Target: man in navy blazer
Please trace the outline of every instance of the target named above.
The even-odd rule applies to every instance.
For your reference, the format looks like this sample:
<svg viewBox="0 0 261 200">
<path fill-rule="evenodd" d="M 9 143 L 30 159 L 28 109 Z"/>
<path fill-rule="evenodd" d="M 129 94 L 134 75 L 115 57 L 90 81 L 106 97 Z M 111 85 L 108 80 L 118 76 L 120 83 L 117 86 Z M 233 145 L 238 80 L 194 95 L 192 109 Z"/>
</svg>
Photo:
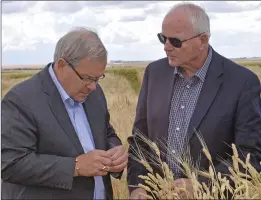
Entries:
<svg viewBox="0 0 261 200">
<path fill-rule="evenodd" d="M 240 158 L 244 160 L 247 153 L 251 153 L 251 162 L 256 169 L 260 170 L 261 152 L 261 117 L 259 113 L 261 104 L 260 95 L 260 81 L 254 73 L 217 53 L 209 44 L 210 33 L 209 18 L 203 9 L 191 3 L 182 3 L 172 8 L 165 17 L 162 24 L 162 32 L 157 35 L 164 47 L 167 57 L 153 62 L 146 68 L 137 106 L 134 128 L 139 130 L 147 137 L 155 142 L 163 141 L 172 152 L 183 153 L 187 140 L 189 146 L 192 159 L 196 162 L 202 147 L 195 131 L 200 132 L 211 154 L 216 171 L 229 174 L 228 169 L 218 158 L 219 156 L 231 163 L 232 142 L 240 149 L 239 154 Z M 142 181 L 137 175 L 146 175 L 146 169 L 131 158 L 129 158 L 128 167 L 128 185 L 136 185 Z M 182 174 L 168 152 L 160 146 L 163 161 L 167 162 L 175 175 L 177 185 L 182 181 L 186 182 L 188 188 L 192 189 L 190 180 Z M 141 188 L 130 188 L 131 199 L 140 199 L 140 193 L 146 192 Z M 199 166 L 208 170 L 209 163 L 206 157 L 202 154 Z M 129 139 L 129 143 L 135 147 L 134 139 L 136 135 L 136 130 Z M 153 169 L 157 172 L 157 168 Z"/>
</svg>

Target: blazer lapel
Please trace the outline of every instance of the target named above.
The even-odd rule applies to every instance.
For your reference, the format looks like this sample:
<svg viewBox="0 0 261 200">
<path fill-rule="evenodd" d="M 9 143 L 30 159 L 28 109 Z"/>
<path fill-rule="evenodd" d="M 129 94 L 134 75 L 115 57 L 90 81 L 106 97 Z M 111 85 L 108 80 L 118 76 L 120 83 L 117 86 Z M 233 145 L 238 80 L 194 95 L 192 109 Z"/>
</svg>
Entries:
<svg viewBox="0 0 261 200">
<path fill-rule="evenodd" d="M 173 92 L 175 78 L 174 73 L 174 67 L 173 67 L 168 64 L 168 60 L 166 58 L 166 63 L 158 73 L 160 74 L 157 74 L 163 78 L 157 78 L 162 81 L 157 82 L 154 86 L 157 92 L 158 100 L 154 104 L 155 106 L 159 106 L 159 108 L 158 108 L 162 114 L 163 115 L 160 115 L 161 119 L 160 120 L 160 126 L 155 127 L 154 130 L 157 130 L 154 137 L 158 140 L 155 141 L 159 141 L 163 142 L 163 145 L 167 145 L 168 136 L 169 116 L 171 105 L 171 103 Z M 165 148 L 162 148 L 162 160 L 166 160 L 166 154 L 167 152 Z"/>
<path fill-rule="evenodd" d="M 222 76 L 223 72 L 223 64 L 218 56 L 218 55 L 213 49 L 213 55 L 212 60 L 209 67 L 206 78 L 201 91 L 193 116 L 192 116 L 188 130 L 188 139 L 190 139 L 197 129 L 206 114 L 214 99 L 218 92 L 223 80 Z"/>
<path fill-rule="evenodd" d="M 166 123 L 166 125 L 162 127 L 166 127 L 166 129 L 162 132 L 163 136 L 163 137 L 167 142 L 168 135 L 169 117 L 171 106 L 171 102 L 173 94 L 174 83 L 175 79 L 174 72 L 174 67 L 169 66 L 166 70 L 167 73 L 161 83 L 162 84 L 161 93 L 159 96 L 160 97 L 163 99 L 166 99 L 166 102 L 163 103 L 161 109 L 164 114 L 162 122 Z M 163 102 L 162 99 L 161 101 Z"/>
<path fill-rule="evenodd" d="M 83 148 L 75 131 L 68 114 L 64 104 L 60 96 L 59 92 L 49 74 L 48 67 L 51 65 L 49 64 L 44 70 L 42 74 L 41 75 L 44 87 L 45 94 L 46 92 L 48 96 L 47 98 L 47 102 L 51 109 L 53 114 L 64 131 L 67 135 L 79 154 L 83 154 L 84 152 Z"/>
</svg>

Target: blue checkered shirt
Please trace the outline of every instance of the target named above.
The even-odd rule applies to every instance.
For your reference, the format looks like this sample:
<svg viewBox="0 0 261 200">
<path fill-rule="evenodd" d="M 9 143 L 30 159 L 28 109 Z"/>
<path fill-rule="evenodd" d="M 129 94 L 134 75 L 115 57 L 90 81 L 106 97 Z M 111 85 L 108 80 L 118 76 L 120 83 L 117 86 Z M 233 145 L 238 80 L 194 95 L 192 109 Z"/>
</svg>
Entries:
<svg viewBox="0 0 261 200">
<path fill-rule="evenodd" d="M 184 150 L 186 139 L 188 127 L 196 105 L 199 96 L 207 73 L 209 65 L 211 61 L 212 57 L 212 49 L 210 46 L 208 56 L 203 66 L 197 71 L 195 75 L 187 79 L 184 77 L 182 69 L 175 67 L 174 69 L 175 83 L 174 81 L 173 95 L 171 103 L 171 108 L 169 117 L 168 138 L 167 144 L 168 148 L 167 158 L 167 162 L 170 168 L 174 172 L 175 179 L 180 177 L 181 173 L 179 169 L 177 163 L 174 159 L 173 154 L 181 155 Z"/>
</svg>

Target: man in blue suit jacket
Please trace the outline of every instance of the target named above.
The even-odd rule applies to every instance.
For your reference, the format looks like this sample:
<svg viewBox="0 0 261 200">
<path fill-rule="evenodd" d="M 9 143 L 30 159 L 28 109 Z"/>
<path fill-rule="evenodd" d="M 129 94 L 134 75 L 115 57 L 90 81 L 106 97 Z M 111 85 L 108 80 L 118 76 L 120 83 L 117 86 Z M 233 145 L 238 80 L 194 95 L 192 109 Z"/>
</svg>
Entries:
<svg viewBox="0 0 261 200">
<path fill-rule="evenodd" d="M 175 153 L 184 153 L 185 140 L 189 142 L 192 159 L 196 162 L 202 147 L 194 129 L 200 132 L 210 151 L 216 171 L 229 174 L 227 166 L 219 162 L 218 155 L 226 160 L 231 161 L 232 148 L 228 146 L 234 143 L 241 150 L 239 156 L 244 160 L 247 153 L 251 153 L 251 162 L 259 171 L 261 156 L 261 118 L 258 112 L 260 108 L 260 82 L 256 74 L 245 68 L 218 54 L 209 44 L 210 31 L 209 18 L 203 9 L 190 3 L 184 3 L 176 6 L 167 14 L 162 23 L 162 32 L 158 34 L 158 39 L 163 43 L 167 57 L 153 62 L 146 68 L 138 102 L 134 128 L 139 130 L 153 141 L 158 142 L 158 140 L 165 141 L 168 149 Z M 128 164 L 128 179 L 129 185 L 136 185 L 142 181 L 138 176 L 146 174 L 146 169 L 130 158 Z M 175 175 L 175 184 L 180 184 L 181 180 L 186 182 L 190 191 L 192 187 L 190 182 L 180 171 L 168 152 L 161 148 L 163 159 L 168 163 Z M 130 188 L 131 198 L 139 198 L 139 193 L 145 193 L 142 188 Z M 200 167 L 207 169 L 209 165 L 206 156 L 201 156 Z M 137 131 L 133 131 L 133 135 L 129 139 L 129 143 L 135 146 L 133 140 Z"/>
</svg>

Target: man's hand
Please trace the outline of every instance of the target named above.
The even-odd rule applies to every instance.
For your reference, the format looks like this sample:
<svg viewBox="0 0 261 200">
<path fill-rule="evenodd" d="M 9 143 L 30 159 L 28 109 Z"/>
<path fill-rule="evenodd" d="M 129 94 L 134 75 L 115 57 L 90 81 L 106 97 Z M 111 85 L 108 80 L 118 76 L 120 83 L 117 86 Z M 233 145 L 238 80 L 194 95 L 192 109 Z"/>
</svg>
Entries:
<svg viewBox="0 0 261 200">
<path fill-rule="evenodd" d="M 121 172 L 127 166 L 128 158 L 128 154 L 127 149 L 126 151 L 122 145 L 119 146 L 117 146 L 107 151 L 111 156 L 112 164 L 111 162 L 110 170 L 108 171 L 113 172 Z"/>
<path fill-rule="evenodd" d="M 174 181 L 174 186 L 180 188 L 184 188 L 185 190 L 186 191 L 180 190 L 179 193 L 180 197 L 183 198 L 187 198 L 185 199 L 192 198 L 193 196 L 193 187 L 192 183 L 190 179 L 186 179 L 183 178 L 179 179 L 178 179 Z"/>
<path fill-rule="evenodd" d="M 145 194 L 146 196 L 147 192 L 142 188 L 138 188 L 134 190 L 133 190 L 131 194 L 130 193 L 130 198 L 128 199 L 141 199 L 145 200 L 146 198 L 141 194 Z"/>
<path fill-rule="evenodd" d="M 110 168 L 112 162 L 111 160 L 111 156 L 109 152 L 101 150 L 93 150 L 85 154 L 83 154 L 77 157 L 77 160 L 75 168 L 75 176 L 87 176 L 85 177 L 92 176 L 103 176 L 107 174 L 109 172 L 102 169 L 107 166 Z"/>
</svg>

